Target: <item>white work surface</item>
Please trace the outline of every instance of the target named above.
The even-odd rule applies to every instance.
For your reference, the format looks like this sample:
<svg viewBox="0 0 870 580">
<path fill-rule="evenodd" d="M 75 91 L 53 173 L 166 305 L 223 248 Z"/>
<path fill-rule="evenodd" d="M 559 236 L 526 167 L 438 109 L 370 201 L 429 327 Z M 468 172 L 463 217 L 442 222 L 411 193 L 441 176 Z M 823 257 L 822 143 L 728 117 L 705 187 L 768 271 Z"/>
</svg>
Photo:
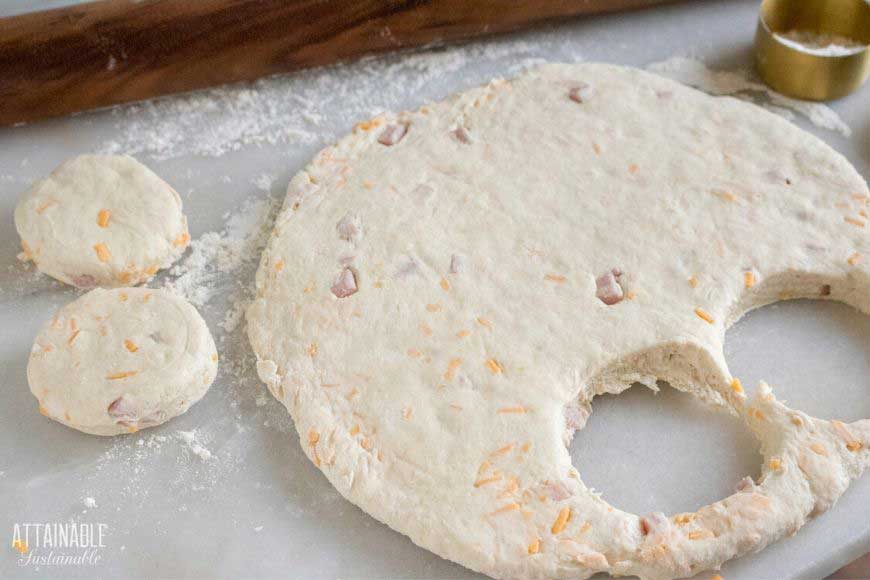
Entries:
<svg viewBox="0 0 870 580">
<path fill-rule="evenodd" d="M 99 112 L 0 131 L 0 366 L 4 401 L 0 410 L 0 578 L 138 577 L 463 578 L 475 575 L 420 548 L 342 499 L 303 454 L 289 417 L 247 368 L 252 358 L 241 323 L 228 332 L 221 325 L 229 308 L 251 287 L 255 258 L 207 275 L 211 296 L 199 308 L 217 338 L 223 369 L 207 396 L 184 416 L 158 428 L 123 437 L 103 438 L 81 434 L 40 416 L 26 381 L 26 361 L 35 334 L 55 309 L 79 295 L 15 260 L 19 247 L 11 216 L 19 193 L 66 158 L 79 153 L 109 150 L 111 141 L 149 165 L 181 192 L 194 241 L 211 230 L 232 238 L 261 198 L 279 199 L 289 178 L 304 166 L 317 150 L 378 110 L 412 108 L 498 76 L 508 76 L 536 60 L 596 60 L 640 66 L 689 53 L 715 68 L 750 67 L 757 3 L 706 1 L 579 21 L 431 56 L 395 57 L 293 76 L 219 94 L 219 99 L 165 100 L 156 107 Z M 585 481 L 616 506 L 635 512 L 692 510 L 726 495 L 743 475 L 759 475 L 759 460 L 754 440 L 737 420 L 702 407 L 688 396 L 665 388 L 657 397 L 637 386 L 622 395 L 597 399 L 588 426 L 576 436 L 571 454 Z M 801 302 L 780 303 L 751 314 L 729 331 L 726 351 L 733 373 L 750 386 L 765 378 L 788 403 L 813 415 L 850 421 L 870 416 L 870 318 L 840 304 Z M 870 549 L 870 474 L 853 484 L 836 506 L 792 537 L 723 567 L 724 578 L 820 578 Z M 107 535 L 98 566 L 19 566 L 19 553 L 9 548 L 14 523 L 70 521 L 107 524 Z M 853 130 L 851 138 L 795 120 L 847 156 L 866 178 L 870 165 L 870 86 L 831 106 Z M 178 432 L 196 430 L 196 443 L 187 442 Z M 151 283 L 159 287 L 175 277 L 164 273 Z M 212 454 L 204 459 L 197 443 Z"/>
</svg>

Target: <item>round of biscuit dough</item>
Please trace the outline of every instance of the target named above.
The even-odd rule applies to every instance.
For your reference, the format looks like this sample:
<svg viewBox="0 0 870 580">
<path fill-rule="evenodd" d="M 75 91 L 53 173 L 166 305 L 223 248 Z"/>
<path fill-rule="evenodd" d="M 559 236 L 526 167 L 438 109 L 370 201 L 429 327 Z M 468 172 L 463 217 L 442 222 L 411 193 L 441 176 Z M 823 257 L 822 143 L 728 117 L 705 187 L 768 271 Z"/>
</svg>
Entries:
<svg viewBox="0 0 870 580">
<path fill-rule="evenodd" d="M 63 163 L 48 176 L 40 180 L 21 196 L 14 215 L 16 227 L 21 238 L 24 259 L 32 260 L 41 271 L 65 283 L 82 288 L 132 286 L 147 281 L 160 269 L 167 267 L 180 257 L 190 240 L 181 199 L 176 191 L 147 167 L 129 156 L 82 155 Z"/>
<path fill-rule="evenodd" d="M 754 105 L 731 98 L 716 98 L 636 69 L 597 64 L 545 65 L 511 81 L 497 81 L 413 112 L 374 118 L 322 153 L 293 179 L 257 276 L 257 297 L 248 311 L 248 330 L 261 378 L 292 415 L 305 452 L 344 496 L 428 550 L 487 574 L 505 578 L 585 578 L 599 572 L 656 579 L 692 576 L 793 533 L 810 518 L 830 508 L 852 479 L 870 466 L 870 422 L 822 421 L 782 405 L 765 385 L 750 399 L 730 374 L 723 353 L 724 330 L 747 310 L 779 299 L 805 297 L 841 300 L 870 313 L 870 193 L 864 180 L 843 157 L 809 133 Z M 621 392 L 637 381 L 655 389 L 658 378 L 744 419 L 766 455 L 760 481 L 741 481 L 737 493 L 689 514 L 630 514 L 587 488 L 565 445 L 583 425 L 597 394 Z"/>
<path fill-rule="evenodd" d="M 207 392 L 217 373 L 218 357 L 213 338 L 206 324 L 194 307 L 178 295 L 163 290 L 144 288 L 93 289 L 59 310 L 40 332 L 31 351 L 27 372 L 30 389 L 39 402 L 39 410 L 43 415 L 78 430 L 95 435 L 116 435 L 158 425 L 184 413 Z"/>
</svg>

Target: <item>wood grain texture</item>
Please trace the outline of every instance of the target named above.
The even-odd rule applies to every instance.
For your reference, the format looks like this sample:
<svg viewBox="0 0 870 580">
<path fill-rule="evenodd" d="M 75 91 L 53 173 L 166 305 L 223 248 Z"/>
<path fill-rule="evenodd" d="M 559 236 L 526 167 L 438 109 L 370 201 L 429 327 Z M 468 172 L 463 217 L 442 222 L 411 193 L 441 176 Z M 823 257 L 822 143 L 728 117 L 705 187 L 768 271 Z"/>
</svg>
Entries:
<svg viewBox="0 0 870 580">
<path fill-rule="evenodd" d="M 534 0 L 525 2 L 496 0 L 106 0 L 72 7 L 0 19 L 0 125 L 7 125 L 227 83 L 231 83 L 410 47 L 464 40 L 578 15 L 625 10 L 665 3 L 672 0 Z"/>
</svg>

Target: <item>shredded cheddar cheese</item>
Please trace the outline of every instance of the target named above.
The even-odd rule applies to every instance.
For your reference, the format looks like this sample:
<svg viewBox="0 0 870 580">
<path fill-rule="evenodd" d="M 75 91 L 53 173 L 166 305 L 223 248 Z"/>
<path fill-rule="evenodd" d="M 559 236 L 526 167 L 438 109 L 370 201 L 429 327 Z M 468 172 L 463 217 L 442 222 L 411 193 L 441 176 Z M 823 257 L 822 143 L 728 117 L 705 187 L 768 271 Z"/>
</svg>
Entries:
<svg viewBox="0 0 870 580">
<path fill-rule="evenodd" d="M 571 517 L 572 513 L 571 508 L 565 505 L 559 512 L 551 528 L 551 533 L 554 535 L 561 533 L 565 528 Z"/>
<path fill-rule="evenodd" d="M 494 451 L 489 455 L 494 456 L 503 455 L 511 451 L 515 447 L 515 443 L 509 443 Z"/>
<path fill-rule="evenodd" d="M 707 312 L 700 308 L 695 308 L 694 313 L 700 318 L 705 321 L 709 324 L 714 324 L 714 318 Z"/>
<path fill-rule="evenodd" d="M 447 369 L 443 376 L 445 380 L 450 381 L 454 378 L 456 371 L 462 363 L 462 358 L 454 358 L 449 361 Z"/>
<path fill-rule="evenodd" d="M 500 363 L 494 359 L 488 359 L 485 364 L 489 370 L 493 375 L 502 373 L 504 369 Z"/>
<path fill-rule="evenodd" d="M 752 288 L 755 284 L 755 274 L 751 271 L 745 271 L 744 274 L 744 284 L 745 288 Z"/>
<path fill-rule="evenodd" d="M 499 474 L 497 474 L 492 476 L 475 481 L 474 485 L 475 489 L 490 483 L 493 483 L 502 479 L 502 476 Z"/>
<path fill-rule="evenodd" d="M 139 371 L 134 370 L 130 371 L 126 371 L 110 374 L 106 376 L 106 379 L 111 380 L 115 380 L 124 379 L 136 375 Z"/>
<path fill-rule="evenodd" d="M 106 245 L 102 243 L 98 243 L 93 246 L 95 252 L 99 261 L 106 262 L 112 257 Z"/>
<path fill-rule="evenodd" d="M 490 515 L 497 515 L 513 511 L 516 511 L 520 509 L 520 505 L 517 503 L 510 503 L 503 506 L 492 512 Z"/>
<path fill-rule="evenodd" d="M 184 232 L 178 236 L 173 240 L 172 244 L 177 247 L 186 245 L 190 241 L 190 236 L 188 232 Z"/>
<path fill-rule="evenodd" d="M 102 209 L 98 212 L 97 219 L 97 225 L 102 228 L 106 228 L 108 226 L 111 213 L 108 209 Z"/>
</svg>

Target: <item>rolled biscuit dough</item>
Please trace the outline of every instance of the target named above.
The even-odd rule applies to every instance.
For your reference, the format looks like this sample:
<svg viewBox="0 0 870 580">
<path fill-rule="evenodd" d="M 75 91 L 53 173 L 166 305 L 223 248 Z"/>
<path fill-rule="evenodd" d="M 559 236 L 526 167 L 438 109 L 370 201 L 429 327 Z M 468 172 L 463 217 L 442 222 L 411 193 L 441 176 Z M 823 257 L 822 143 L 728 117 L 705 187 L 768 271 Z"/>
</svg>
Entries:
<svg viewBox="0 0 870 580">
<path fill-rule="evenodd" d="M 257 273 L 257 297 L 248 312 L 248 330 L 262 380 L 293 416 L 305 452 L 344 496 L 419 545 L 494 578 L 585 578 L 597 572 L 662 579 L 692 575 L 780 539 L 829 507 L 870 462 L 870 421 L 824 421 L 784 406 L 763 383 L 751 400 L 728 370 L 722 351 L 725 329 L 748 310 L 776 300 L 803 297 L 840 300 L 870 313 L 868 185 L 845 159 L 818 139 L 752 104 L 729 98 L 715 98 L 639 70 L 599 64 L 545 65 L 508 82 L 497 81 L 412 112 L 373 118 L 321 153 L 294 179 Z M 745 419 L 765 458 L 760 481 L 743 480 L 735 494 L 692 513 L 635 515 L 621 511 L 585 487 L 565 445 L 588 416 L 594 395 L 621 392 L 637 381 L 654 388 L 658 379 Z"/>
</svg>

